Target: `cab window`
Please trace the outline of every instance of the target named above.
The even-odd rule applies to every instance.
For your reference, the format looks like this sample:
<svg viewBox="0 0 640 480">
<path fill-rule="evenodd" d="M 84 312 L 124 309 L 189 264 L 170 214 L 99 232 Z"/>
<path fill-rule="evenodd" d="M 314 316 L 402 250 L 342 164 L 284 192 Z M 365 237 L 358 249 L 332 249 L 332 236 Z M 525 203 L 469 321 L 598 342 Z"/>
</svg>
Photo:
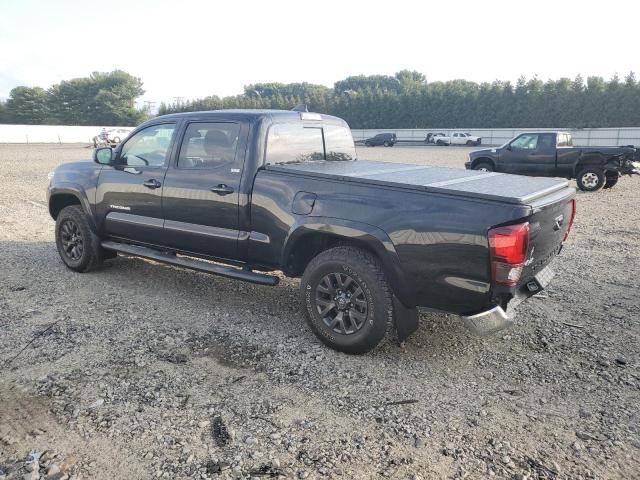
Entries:
<svg viewBox="0 0 640 480">
<path fill-rule="evenodd" d="M 538 140 L 538 134 L 523 134 L 510 143 L 512 148 L 528 150 L 534 150 L 537 148 Z"/>
<path fill-rule="evenodd" d="M 206 123 L 190 123 L 187 128 L 182 143 L 178 160 L 178 168 L 193 169 L 201 169 L 214 168 L 220 165 L 227 164 L 235 160 L 240 129 L 240 125 L 236 123 L 208 122 Z"/>
<path fill-rule="evenodd" d="M 277 164 L 298 163 L 310 161 L 325 160 L 323 136 L 321 128 L 313 128 L 305 127 L 300 124 L 275 124 L 269 130 L 267 141 L 266 156 L 266 164 Z"/>
<path fill-rule="evenodd" d="M 120 152 L 119 160 L 121 165 L 143 167 L 143 166 L 158 167 L 164 166 L 168 155 L 175 129 L 175 124 L 162 124 L 148 127 L 138 132 L 125 142 Z"/>
<path fill-rule="evenodd" d="M 352 160 L 356 158 L 356 151 L 350 130 L 346 127 L 331 125 L 325 125 L 323 128 L 326 153 L 326 161 L 339 161 Z"/>
<path fill-rule="evenodd" d="M 549 133 L 550 134 L 540 134 L 539 136 L 538 145 L 538 149 L 540 150 L 549 151 L 553 150 L 555 146 L 554 143 L 554 138 L 553 134 Z"/>
</svg>

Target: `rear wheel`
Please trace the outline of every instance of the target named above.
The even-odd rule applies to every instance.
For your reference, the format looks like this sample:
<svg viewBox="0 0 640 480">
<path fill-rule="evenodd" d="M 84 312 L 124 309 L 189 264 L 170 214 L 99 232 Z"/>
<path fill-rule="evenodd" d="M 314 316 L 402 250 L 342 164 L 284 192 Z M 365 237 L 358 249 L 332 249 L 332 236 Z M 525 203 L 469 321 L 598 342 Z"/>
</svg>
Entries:
<svg viewBox="0 0 640 480">
<path fill-rule="evenodd" d="M 333 248 L 319 254 L 308 264 L 301 282 L 301 291 L 309 324 L 312 330 L 321 341 L 335 350 L 355 354 L 365 353 L 378 345 L 393 324 L 393 308 L 391 291 L 379 261 L 370 253 L 358 248 L 346 246 Z"/>
<path fill-rule="evenodd" d="M 616 185 L 621 175 L 617 172 L 607 171 L 605 177 L 605 183 L 603 187 L 604 189 L 608 189 L 611 188 Z"/>
<path fill-rule="evenodd" d="M 473 170 L 490 172 L 494 171 L 494 168 L 492 164 L 488 162 L 477 162 L 472 168 Z"/>
<path fill-rule="evenodd" d="M 579 189 L 588 192 L 593 192 L 602 188 L 605 183 L 605 173 L 600 167 L 586 167 L 579 172 L 576 178 L 576 182 Z"/>
<path fill-rule="evenodd" d="M 82 272 L 86 272 L 98 266 L 102 261 L 104 257 L 103 250 L 100 245 L 98 237 L 91 231 L 88 221 L 84 212 L 79 205 L 70 205 L 61 210 L 57 217 L 55 232 L 57 249 L 61 258 L 67 267 L 75 271 Z"/>
</svg>

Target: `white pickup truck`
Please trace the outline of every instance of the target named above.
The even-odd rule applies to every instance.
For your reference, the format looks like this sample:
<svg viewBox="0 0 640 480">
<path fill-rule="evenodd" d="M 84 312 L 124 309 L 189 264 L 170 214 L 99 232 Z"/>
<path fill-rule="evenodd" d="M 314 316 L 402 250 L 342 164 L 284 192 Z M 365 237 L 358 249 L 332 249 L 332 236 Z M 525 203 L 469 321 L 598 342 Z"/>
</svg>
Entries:
<svg viewBox="0 0 640 480">
<path fill-rule="evenodd" d="M 431 141 L 430 143 L 433 143 L 437 145 L 458 145 L 477 146 L 481 144 L 481 138 L 476 136 L 471 135 L 467 133 L 459 132 L 454 132 L 449 135 L 439 133 L 435 134 L 430 137 Z"/>
</svg>

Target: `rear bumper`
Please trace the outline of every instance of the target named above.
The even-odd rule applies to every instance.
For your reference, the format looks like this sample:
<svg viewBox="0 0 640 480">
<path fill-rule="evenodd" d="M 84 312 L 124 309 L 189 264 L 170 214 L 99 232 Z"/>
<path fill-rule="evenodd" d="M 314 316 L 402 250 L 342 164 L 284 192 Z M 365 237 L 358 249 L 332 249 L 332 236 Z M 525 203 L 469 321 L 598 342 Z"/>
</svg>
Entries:
<svg viewBox="0 0 640 480">
<path fill-rule="evenodd" d="M 474 333 L 480 335 L 489 335 L 509 327 L 514 323 L 514 314 L 512 310 L 509 314 L 503 310 L 501 306 L 497 306 L 484 312 L 469 316 L 463 316 L 462 318 L 466 326 Z"/>
<path fill-rule="evenodd" d="M 506 311 L 500 306 L 496 306 L 488 310 L 469 316 L 462 316 L 463 321 L 468 328 L 474 333 L 480 335 L 490 335 L 510 327 L 515 321 L 516 314 L 515 309 L 521 302 L 545 289 L 555 275 L 550 264 L 535 275 L 535 277 L 523 283 L 517 287 L 512 298 L 508 301 L 508 305 Z"/>
</svg>

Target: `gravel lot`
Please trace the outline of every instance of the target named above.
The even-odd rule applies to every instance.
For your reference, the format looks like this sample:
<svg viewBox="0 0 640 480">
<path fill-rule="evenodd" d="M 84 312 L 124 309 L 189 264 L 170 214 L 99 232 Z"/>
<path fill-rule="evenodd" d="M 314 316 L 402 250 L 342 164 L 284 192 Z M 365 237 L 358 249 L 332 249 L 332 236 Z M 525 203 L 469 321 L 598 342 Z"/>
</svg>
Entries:
<svg viewBox="0 0 640 480">
<path fill-rule="evenodd" d="M 358 478 L 568 478 L 640 478 L 639 376 L 640 180 L 624 177 L 613 190 L 578 195 L 578 219 L 564 253 L 556 262 L 558 274 L 550 289 L 520 306 L 517 326 L 493 338 L 478 338 L 467 332 L 457 317 L 422 313 L 420 330 L 401 346 L 390 343 L 365 356 L 346 356 L 323 347 L 306 326 L 298 298 L 298 282 L 287 278 L 274 288 L 251 285 L 122 256 L 90 274 L 76 274 L 63 267 L 54 245 L 54 226 L 46 207 L 47 172 L 61 163 L 90 157 L 90 150 L 80 146 L 0 145 L 0 436 L 0 478 L 78 478 Z M 360 148 L 362 158 L 463 167 L 467 147 Z"/>
</svg>

